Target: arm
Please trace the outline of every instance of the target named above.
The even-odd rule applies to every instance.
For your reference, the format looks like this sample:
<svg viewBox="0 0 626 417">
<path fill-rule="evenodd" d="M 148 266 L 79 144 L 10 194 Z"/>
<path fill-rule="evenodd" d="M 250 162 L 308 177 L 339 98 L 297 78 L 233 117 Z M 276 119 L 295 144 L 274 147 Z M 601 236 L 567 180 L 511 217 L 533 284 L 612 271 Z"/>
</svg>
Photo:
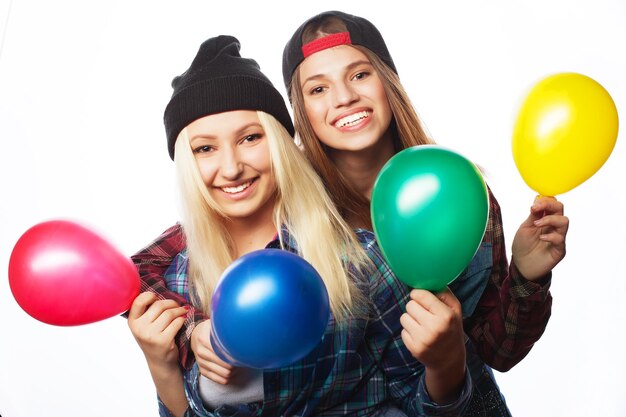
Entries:
<svg viewBox="0 0 626 417">
<path fill-rule="evenodd" d="M 168 229 L 149 245 L 131 257 L 139 273 L 141 281 L 141 291 L 150 291 L 157 295 L 159 299 L 169 299 L 188 307 L 189 312 L 181 329 L 175 337 L 179 352 L 180 362 L 185 369 L 189 369 L 193 363 L 193 355 L 190 351 L 190 344 L 191 336 L 196 325 L 207 318 L 202 312 L 197 310 L 181 295 L 168 289 L 163 275 L 172 262 L 173 258 L 185 248 L 185 240 L 181 225 L 177 224 Z"/>
<path fill-rule="evenodd" d="M 397 279 L 385 262 L 376 242 L 372 239 L 366 250 L 378 269 L 370 276 L 370 296 L 373 306 L 373 314 L 368 323 L 365 339 L 373 356 L 380 354 L 379 367 L 385 375 L 391 399 L 409 416 L 458 416 L 466 407 L 470 400 L 472 385 L 469 374 L 465 369 L 464 347 L 462 333 L 460 329 L 460 317 L 457 317 L 457 331 L 452 331 L 450 340 L 463 362 L 446 363 L 437 371 L 436 366 L 429 371 L 413 356 L 403 341 L 403 327 L 401 322 L 404 312 L 404 307 L 410 300 L 408 287 Z M 432 391 L 438 400 L 432 399 L 429 394 Z M 436 400 L 444 401 L 446 405 L 437 404 Z M 452 378 L 446 381 L 439 378 Z M 442 386 L 433 385 L 442 382 Z M 403 321 L 408 317 L 404 316 Z"/>
<path fill-rule="evenodd" d="M 178 365 L 178 352 L 173 338 L 183 324 L 187 309 L 179 306 L 174 300 L 158 300 L 156 294 L 149 292 L 145 292 L 137 296 L 133 303 L 129 312 L 128 323 L 132 333 L 144 354 L 159 397 L 161 413 L 167 415 L 167 412 L 176 417 L 184 416 L 188 406 L 183 384 L 182 372 Z"/>
<path fill-rule="evenodd" d="M 446 404 L 454 402 L 459 396 L 464 385 L 466 372 L 465 363 L 466 356 L 460 303 L 449 289 L 436 295 L 428 291 L 413 289 L 410 294 L 411 298 L 406 307 L 406 312 L 401 316 L 402 332 L 402 340 L 411 354 L 425 366 L 425 387 L 431 400 L 439 404 Z"/>
<path fill-rule="evenodd" d="M 474 345 L 479 356 L 490 366 L 500 371 L 507 371 L 525 357 L 544 332 L 551 313 L 552 298 L 549 291 L 552 268 L 563 258 L 551 255 L 555 247 L 562 248 L 563 256 L 567 220 L 558 209 L 559 204 L 552 203 L 548 206 L 543 201 L 533 207 L 529 216 L 519 229 L 513 244 L 513 261 L 510 266 L 507 259 L 500 208 L 493 194 L 489 191 L 490 204 L 488 224 L 482 244 L 491 248 L 491 272 L 484 292 L 471 316 L 465 319 L 464 328 Z M 533 223 L 544 214 L 544 211 L 555 210 L 551 218 L 545 217 L 549 224 L 561 224 L 560 229 L 548 238 L 558 243 L 543 240 L 540 226 Z M 521 274 L 517 266 L 520 260 L 522 265 L 535 265 L 540 262 L 543 266 L 534 270 L 534 274 L 528 279 Z M 550 263 L 544 260 L 549 257 L 553 260 Z"/>
</svg>

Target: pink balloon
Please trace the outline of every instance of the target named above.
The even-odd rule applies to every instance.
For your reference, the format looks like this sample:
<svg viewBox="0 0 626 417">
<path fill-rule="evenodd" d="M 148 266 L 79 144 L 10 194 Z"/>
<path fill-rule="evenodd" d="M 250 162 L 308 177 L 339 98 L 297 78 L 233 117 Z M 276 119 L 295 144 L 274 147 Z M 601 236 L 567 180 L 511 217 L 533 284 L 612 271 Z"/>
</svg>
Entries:
<svg viewBox="0 0 626 417">
<path fill-rule="evenodd" d="M 129 309 L 140 288 L 138 272 L 130 259 L 121 253 L 107 241 L 89 229 L 72 222 L 60 220 L 52 220 L 35 225 L 26 231 L 17 242 L 11 254 L 9 265 L 9 284 L 14 297 L 22 309 L 37 320 L 53 325 L 66 326 L 80 325 L 103 320 L 123 313 Z"/>
</svg>

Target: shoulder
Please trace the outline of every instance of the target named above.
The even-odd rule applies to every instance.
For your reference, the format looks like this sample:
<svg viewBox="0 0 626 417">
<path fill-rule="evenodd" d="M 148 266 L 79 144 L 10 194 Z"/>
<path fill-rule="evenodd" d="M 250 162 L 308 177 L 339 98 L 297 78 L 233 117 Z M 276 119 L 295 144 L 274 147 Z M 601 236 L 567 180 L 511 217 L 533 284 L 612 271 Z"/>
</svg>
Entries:
<svg viewBox="0 0 626 417">
<path fill-rule="evenodd" d="M 184 233 L 181 223 L 176 223 L 175 225 L 171 226 L 164 231 L 154 242 L 162 241 L 160 242 L 166 241 L 172 244 L 172 245 L 184 247 L 185 240 Z"/>
<path fill-rule="evenodd" d="M 500 206 L 491 188 L 487 185 L 487 188 L 490 210 L 495 210 L 500 211 Z"/>
<path fill-rule="evenodd" d="M 173 258 L 178 253 L 184 249 L 186 244 L 183 229 L 179 222 L 168 228 L 149 244 L 133 255 L 134 258 L 151 257 L 160 257 Z"/>
<path fill-rule="evenodd" d="M 501 208 L 497 200 L 490 187 L 487 185 L 488 197 L 489 201 L 488 214 L 488 221 L 486 226 L 485 235 L 485 240 L 492 240 L 494 239 L 489 237 L 493 235 L 499 236 L 503 235 L 503 224 L 502 217 Z"/>
</svg>

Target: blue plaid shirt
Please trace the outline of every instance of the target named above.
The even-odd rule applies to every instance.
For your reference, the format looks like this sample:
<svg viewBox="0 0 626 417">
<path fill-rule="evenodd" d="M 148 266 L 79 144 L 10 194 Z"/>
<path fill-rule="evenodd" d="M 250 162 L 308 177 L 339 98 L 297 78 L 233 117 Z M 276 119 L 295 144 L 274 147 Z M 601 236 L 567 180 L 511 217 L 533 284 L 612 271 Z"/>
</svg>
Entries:
<svg viewBox="0 0 626 417">
<path fill-rule="evenodd" d="M 305 358 L 289 366 L 273 370 L 265 370 L 263 374 L 264 398 L 263 403 L 229 406 L 221 410 L 210 411 L 205 409 L 199 394 L 198 384 L 199 372 L 196 364 L 184 374 L 185 389 L 190 405 L 186 416 L 215 416 L 226 415 L 249 416 L 352 416 L 385 415 L 384 410 L 393 405 L 409 416 L 459 416 L 468 405 L 472 392 L 472 380 L 467 372 L 462 393 L 456 402 L 442 406 L 433 403 L 426 392 L 424 382 L 424 366 L 411 355 L 402 342 L 400 318 L 409 299 L 409 288 L 397 279 L 386 264 L 373 233 L 359 229 L 357 233 L 360 242 L 377 268 L 364 276 L 355 276 L 357 283 L 371 301 L 368 320 L 351 318 L 346 325 L 339 327 L 332 316 L 320 344 Z M 189 299 L 186 250 L 177 256 L 165 275 L 167 287 Z M 286 250 L 296 252 L 295 244 L 287 233 L 283 231 Z M 159 400 L 160 416 L 171 415 Z M 281 247 L 278 238 L 268 244 L 268 248 Z"/>
</svg>

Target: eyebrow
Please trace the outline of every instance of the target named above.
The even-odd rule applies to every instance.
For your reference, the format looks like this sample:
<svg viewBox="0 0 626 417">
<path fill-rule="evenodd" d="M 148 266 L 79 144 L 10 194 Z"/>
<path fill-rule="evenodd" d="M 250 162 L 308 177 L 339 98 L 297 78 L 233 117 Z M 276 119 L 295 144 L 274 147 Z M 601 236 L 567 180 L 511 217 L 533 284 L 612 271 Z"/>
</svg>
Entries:
<svg viewBox="0 0 626 417">
<path fill-rule="evenodd" d="M 244 125 L 235 132 L 234 137 L 243 134 L 247 130 L 251 128 L 257 128 L 264 129 L 260 122 L 251 122 Z M 218 138 L 214 135 L 198 134 L 189 138 L 190 143 L 197 139 L 203 139 L 214 140 Z"/>
<path fill-rule="evenodd" d="M 368 60 L 358 60 L 348 64 L 345 68 L 344 66 L 344 71 L 348 71 L 352 69 L 361 65 L 368 65 L 373 67 L 373 64 Z M 303 85 L 312 80 L 322 78 L 326 75 L 323 73 L 317 73 L 319 74 L 315 74 L 308 77 L 302 81 L 302 85 Z"/>
</svg>

